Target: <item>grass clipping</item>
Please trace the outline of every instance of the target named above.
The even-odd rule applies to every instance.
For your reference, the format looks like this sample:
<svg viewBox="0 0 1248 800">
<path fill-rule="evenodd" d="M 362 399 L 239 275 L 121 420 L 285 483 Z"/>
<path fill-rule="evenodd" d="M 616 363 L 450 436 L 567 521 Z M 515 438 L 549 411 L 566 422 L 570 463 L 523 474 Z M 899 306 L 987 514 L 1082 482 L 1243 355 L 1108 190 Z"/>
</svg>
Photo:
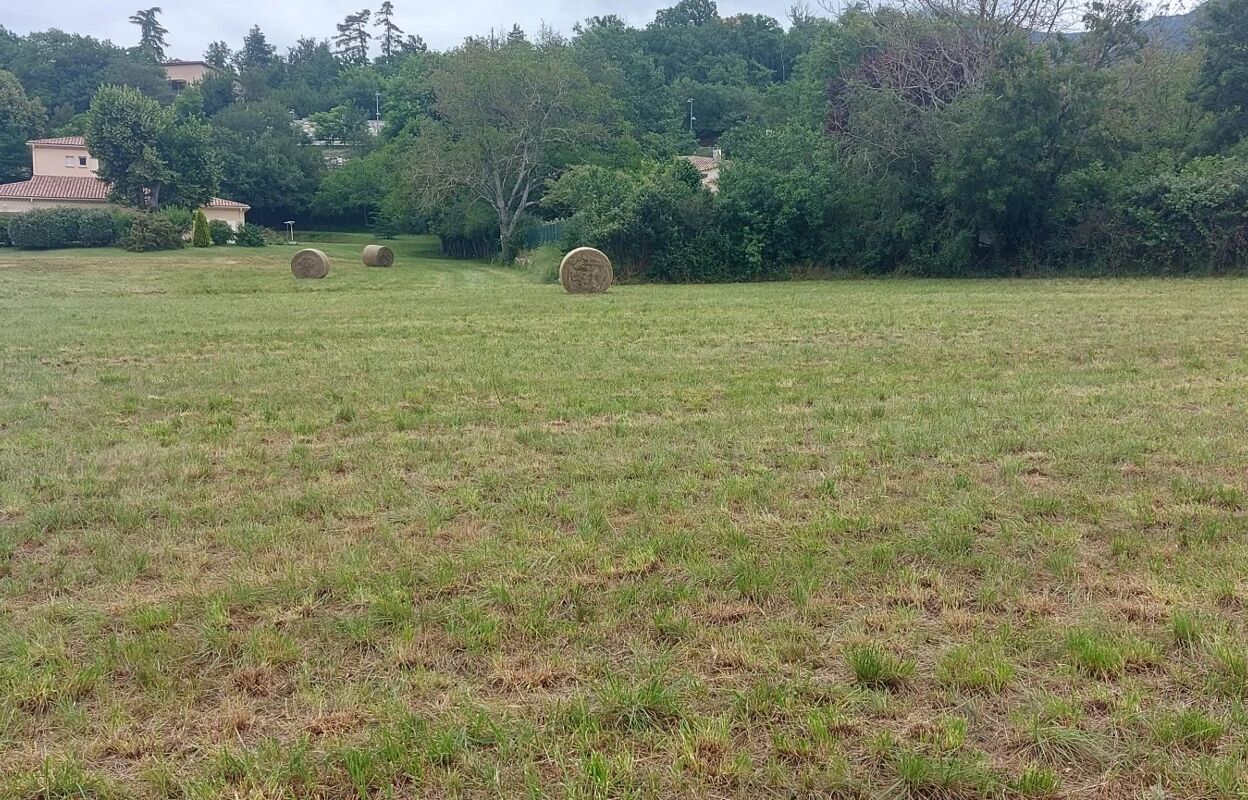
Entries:
<svg viewBox="0 0 1248 800">
<path fill-rule="evenodd" d="M 298 278 L 321 279 L 328 274 L 331 263 L 330 258 L 322 251 L 310 248 L 301 250 L 294 255 L 291 262 L 291 268 L 293 275 Z"/>
<path fill-rule="evenodd" d="M 559 270 L 560 281 L 567 292 L 575 294 L 588 293 L 599 293 L 607 291 L 613 281 L 613 270 L 609 258 L 599 250 L 588 247 L 580 247 L 569 252 L 562 260 Z"/>
<path fill-rule="evenodd" d="M 365 266 L 374 267 L 391 267 L 394 263 L 394 255 L 393 251 L 390 247 L 379 245 L 368 245 L 363 248 L 362 255 L 362 260 Z"/>
</svg>

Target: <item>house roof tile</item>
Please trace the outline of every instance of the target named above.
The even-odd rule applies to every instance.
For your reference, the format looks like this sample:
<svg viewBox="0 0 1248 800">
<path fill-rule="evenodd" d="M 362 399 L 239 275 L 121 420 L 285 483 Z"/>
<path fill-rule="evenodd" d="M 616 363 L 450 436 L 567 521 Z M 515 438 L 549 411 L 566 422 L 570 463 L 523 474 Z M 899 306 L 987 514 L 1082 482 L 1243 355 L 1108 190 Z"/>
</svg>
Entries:
<svg viewBox="0 0 1248 800">
<path fill-rule="evenodd" d="M 107 202 L 109 191 L 107 183 L 94 177 L 54 176 L 35 176 L 29 180 L 5 184 L 0 184 L 0 197 L 23 199 Z M 249 211 L 250 205 L 222 198 L 212 198 L 206 206 L 210 208 L 239 208 Z"/>
<path fill-rule="evenodd" d="M 213 198 L 208 202 L 207 207 L 214 208 L 233 208 L 250 209 L 250 206 L 244 203 L 221 198 Z"/>
<path fill-rule="evenodd" d="M 95 201 L 106 201 L 109 193 L 108 185 L 104 181 L 93 177 L 47 176 L 39 175 L 26 181 L 4 184 L 0 184 L 0 197 L 27 199 Z"/>
<path fill-rule="evenodd" d="M 70 147 L 85 148 L 85 138 L 81 136 L 69 136 L 29 140 L 27 144 L 33 146 Z"/>
</svg>

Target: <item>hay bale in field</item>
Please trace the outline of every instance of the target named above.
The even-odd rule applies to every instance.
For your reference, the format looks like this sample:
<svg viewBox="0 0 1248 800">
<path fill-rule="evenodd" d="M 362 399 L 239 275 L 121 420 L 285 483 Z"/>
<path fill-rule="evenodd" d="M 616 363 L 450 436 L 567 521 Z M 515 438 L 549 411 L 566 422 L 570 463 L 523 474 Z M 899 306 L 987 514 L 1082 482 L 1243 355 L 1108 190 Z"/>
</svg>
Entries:
<svg viewBox="0 0 1248 800">
<path fill-rule="evenodd" d="M 291 268 L 293 275 L 297 278 L 303 278 L 318 279 L 323 278 L 328 274 L 331 263 L 330 258 L 322 251 L 310 248 L 301 250 L 294 255 L 291 262 Z"/>
<path fill-rule="evenodd" d="M 394 255 L 392 249 L 386 246 L 378 245 L 366 245 L 362 252 L 362 260 L 365 266 L 376 267 L 389 267 L 393 265 L 394 261 Z"/>
<path fill-rule="evenodd" d="M 589 247 L 580 247 L 569 252 L 561 262 L 559 271 L 560 280 L 567 293 L 599 293 L 607 291 L 613 281 L 613 270 L 609 258 L 599 250 Z"/>
</svg>

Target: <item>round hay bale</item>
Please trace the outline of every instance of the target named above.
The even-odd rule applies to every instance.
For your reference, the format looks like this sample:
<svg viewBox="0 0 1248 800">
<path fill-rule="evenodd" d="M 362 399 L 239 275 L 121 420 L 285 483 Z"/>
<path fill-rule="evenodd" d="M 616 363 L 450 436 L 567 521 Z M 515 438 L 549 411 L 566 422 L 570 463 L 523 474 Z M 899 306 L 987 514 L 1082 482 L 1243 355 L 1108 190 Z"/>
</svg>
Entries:
<svg viewBox="0 0 1248 800">
<path fill-rule="evenodd" d="M 560 281 L 567 292 L 575 294 L 580 293 L 599 293 L 607 291 L 613 281 L 613 270 L 609 258 L 599 250 L 589 247 L 580 247 L 569 252 L 562 260 L 559 270 Z"/>
<path fill-rule="evenodd" d="M 331 264 L 330 258 L 322 251 L 310 248 L 301 250 L 294 255 L 291 262 L 291 268 L 293 275 L 298 278 L 321 279 L 328 274 Z"/>
<path fill-rule="evenodd" d="M 394 262 L 394 253 L 390 247 L 379 245 L 366 245 L 362 252 L 362 260 L 365 266 L 376 267 L 391 267 Z"/>
</svg>

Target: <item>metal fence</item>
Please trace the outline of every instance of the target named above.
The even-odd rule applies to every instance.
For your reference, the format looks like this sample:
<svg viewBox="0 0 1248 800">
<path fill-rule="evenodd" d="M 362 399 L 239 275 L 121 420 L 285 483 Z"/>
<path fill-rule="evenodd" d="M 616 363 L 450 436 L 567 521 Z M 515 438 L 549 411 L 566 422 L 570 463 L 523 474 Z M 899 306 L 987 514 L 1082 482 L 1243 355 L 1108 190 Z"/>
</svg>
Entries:
<svg viewBox="0 0 1248 800">
<path fill-rule="evenodd" d="M 534 225 L 525 232 L 524 245 L 530 249 L 550 244 L 557 244 L 562 241 L 565 231 L 566 223 L 563 219 L 546 222 L 542 222 Z"/>
</svg>

